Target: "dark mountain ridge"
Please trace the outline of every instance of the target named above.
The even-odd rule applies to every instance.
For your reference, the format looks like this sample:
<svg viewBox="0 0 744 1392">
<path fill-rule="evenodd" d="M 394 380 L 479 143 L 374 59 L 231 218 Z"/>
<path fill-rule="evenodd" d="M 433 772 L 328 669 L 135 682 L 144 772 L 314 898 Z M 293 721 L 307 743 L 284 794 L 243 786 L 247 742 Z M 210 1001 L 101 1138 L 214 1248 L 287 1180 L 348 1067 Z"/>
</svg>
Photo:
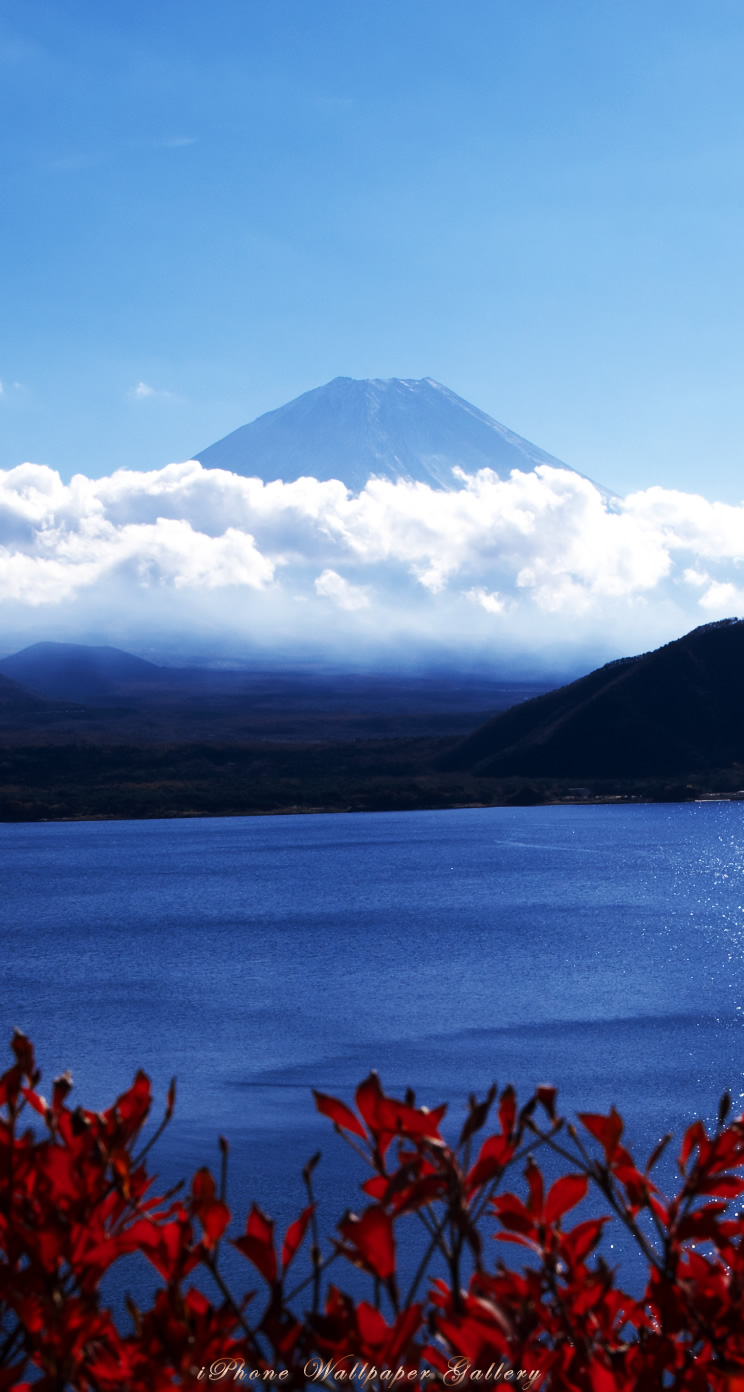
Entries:
<svg viewBox="0 0 744 1392">
<path fill-rule="evenodd" d="M 49 641 L 39 642 L 0 660 L 0 673 L 41 695 L 58 699 L 84 700 L 107 695 L 127 684 L 160 684 L 162 669 L 152 663 L 111 646 L 92 646 Z"/>
<path fill-rule="evenodd" d="M 665 776 L 714 768 L 727 768 L 744 761 L 744 621 L 733 618 L 702 626 L 653 652 L 613 662 L 568 685 L 525 702 L 491 719 L 438 761 L 440 769 L 467 770 L 485 776 L 507 776 L 588 778 Z"/>
</svg>

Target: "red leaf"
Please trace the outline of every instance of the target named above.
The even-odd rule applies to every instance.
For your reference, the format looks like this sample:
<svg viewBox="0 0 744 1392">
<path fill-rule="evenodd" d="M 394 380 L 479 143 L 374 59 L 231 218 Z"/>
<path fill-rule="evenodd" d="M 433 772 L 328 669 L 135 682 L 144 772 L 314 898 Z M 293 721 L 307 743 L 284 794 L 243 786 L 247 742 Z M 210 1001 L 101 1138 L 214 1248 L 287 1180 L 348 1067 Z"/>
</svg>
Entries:
<svg viewBox="0 0 744 1392">
<path fill-rule="evenodd" d="M 340 1100 L 328 1095 L 313 1090 L 316 1106 L 320 1113 L 327 1116 L 337 1125 L 343 1129 L 350 1131 L 362 1139 L 367 1140 L 366 1131 L 350 1108 Z"/>
<path fill-rule="evenodd" d="M 493 1084 L 482 1102 L 478 1103 L 475 1098 L 471 1096 L 469 1111 L 460 1135 L 458 1146 L 462 1146 L 479 1130 L 484 1126 L 486 1121 L 496 1093 L 496 1085 Z"/>
<path fill-rule="evenodd" d="M 600 1143 L 604 1149 L 607 1162 L 610 1163 L 616 1150 L 625 1125 L 613 1105 L 607 1117 L 600 1114 L 579 1113 L 579 1119 L 585 1127 Z"/>
<path fill-rule="evenodd" d="M 557 1221 L 569 1210 L 574 1207 L 585 1198 L 588 1187 L 588 1179 L 582 1175 L 567 1175 L 556 1181 L 550 1189 L 545 1203 L 544 1220 L 547 1225 L 551 1225 Z"/>
<path fill-rule="evenodd" d="M 381 1313 L 366 1301 L 361 1301 L 358 1305 L 356 1311 L 357 1323 L 364 1346 L 383 1346 L 390 1331 Z"/>
<path fill-rule="evenodd" d="M 532 1214 L 517 1196 L 513 1194 L 506 1194 L 493 1199 L 491 1205 L 503 1226 L 510 1230 L 532 1237 L 536 1231 Z"/>
<path fill-rule="evenodd" d="M 514 1152 L 514 1143 L 502 1135 L 494 1135 L 489 1137 L 484 1141 L 476 1161 L 467 1177 L 467 1187 L 469 1192 L 489 1181 L 495 1175 L 508 1164 Z"/>
<path fill-rule="evenodd" d="M 602 1218 L 594 1220 L 587 1220 L 577 1225 L 562 1237 L 562 1250 L 572 1265 L 583 1261 L 596 1245 L 601 1236 L 603 1227 L 610 1218 Z"/>
<path fill-rule="evenodd" d="M 413 1304 L 402 1310 L 396 1321 L 393 1333 L 388 1345 L 387 1358 L 390 1365 L 394 1365 L 401 1356 L 421 1324 L 421 1304 Z"/>
<path fill-rule="evenodd" d="M 52 1108 L 55 1113 L 59 1111 L 72 1088 L 72 1077 L 68 1071 L 55 1079 L 53 1085 L 52 1104 Z"/>
<path fill-rule="evenodd" d="M 142 1070 L 138 1070 L 132 1085 L 128 1090 L 117 1099 L 115 1106 L 116 1113 L 127 1129 L 133 1132 L 139 1129 L 148 1115 L 152 1099 L 150 1081 L 148 1077 Z"/>
<path fill-rule="evenodd" d="M 198 1257 L 189 1254 L 190 1240 L 190 1225 L 180 1216 L 177 1220 L 159 1226 L 145 1220 L 136 1224 L 130 1233 L 130 1239 L 136 1238 L 138 1247 L 148 1258 L 167 1282 L 186 1274 L 198 1264 Z"/>
<path fill-rule="evenodd" d="M 374 1176 L 361 1185 L 362 1191 L 372 1198 L 378 1201 L 382 1201 L 387 1193 L 390 1181 L 386 1176 Z"/>
<path fill-rule="evenodd" d="M 198 1215 L 203 1229 L 206 1246 L 210 1247 L 219 1241 L 230 1221 L 231 1213 L 226 1204 L 221 1199 L 215 1199 L 212 1203 L 202 1209 Z"/>
<path fill-rule="evenodd" d="M 516 1116 L 516 1097 L 514 1088 L 510 1084 L 504 1090 L 501 1096 L 499 1108 L 499 1118 L 503 1135 L 509 1136 L 513 1133 Z"/>
<path fill-rule="evenodd" d="M 34 1049 L 29 1039 L 20 1031 L 16 1028 L 12 1036 L 11 1046 L 17 1061 L 24 1075 L 29 1078 L 33 1077 L 35 1069 Z"/>
<path fill-rule="evenodd" d="M 431 1110 L 424 1108 L 415 1108 L 394 1099 L 386 1098 L 380 1110 L 382 1123 L 392 1131 L 401 1133 L 414 1141 L 419 1138 L 427 1138 L 440 1141 L 439 1124 L 446 1112 L 446 1104 Z"/>
<path fill-rule="evenodd" d="M 681 1220 L 676 1230 L 676 1235 L 679 1241 L 691 1240 L 696 1241 L 713 1240 L 718 1234 L 720 1217 L 725 1211 L 725 1204 L 713 1204 L 689 1214 Z"/>
<path fill-rule="evenodd" d="M 192 1195 L 192 1203 L 194 1210 L 197 1214 L 202 1206 L 211 1204 L 215 1200 L 216 1194 L 216 1186 L 213 1176 L 207 1167 L 202 1167 L 194 1174 L 191 1187 Z"/>
<path fill-rule="evenodd" d="M 359 1111 L 370 1129 L 374 1131 L 380 1129 L 381 1121 L 380 1111 L 385 1099 L 378 1075 L 373 1071 L 358 1087 L 355 1094 L 355 1098 Z"/>
<path fill-rule="evenodd" d="M 733 1175 L 724 1175 L 717 1178 L 701 1181 L 700 1186 L 695 1186 L 698 1193 L 713 1196 L 719 1196 L 729 1198 L 737 1197 L 744 1192 L 744 1180 Z"/>
<path fill-rule="evenodd" d="M 646 1166 L 647 1175 L 654 1167 L 663 1153 L 672 1138 L 672 1133 L 666 1133 L 656 1145 L 652 1151 Z"/>
<path fill-rule="evenodd" d="M 274 1223 L 263 1214 L 258 1205 L 253 1203 L 247 1222 L 245 1234 L 237 1239 L 233 1240 L 232 1245 L 251 1261 L 269 1284 L 275 1284 L 277 1277 L 277 1262 L 274 1247 Z"/>
<path fill-rule="evenodd" d="M 619 1385 L 613 1373 L 604 1366 L 592 1360 L 589 1371 L 592 1392 L 618 1392 Z"/>
<path fill-rule="evenodd" d="M 315 1204 L 310 1204 L 290 1226 L 285 1235 L 282 1251 L 282 1268 L 285 1273 L 303 1240 L 308 1224 L 315 1209 Z"/>
<path fill-rule="evenodd" d="M 684 1170 L 692 1150 L 697 1147 L 706 1140 L 705 1129 L 701 1121 L 696 1121 L 686 1129 L 683 1139 L 679 1157 L 679 1164 L 681 1169 Z"/>
<path fill-rule="evenodd" d="M 376 1204 L 367 1208 L 360 1218 L 354 1215 L 350 1215 L 338 1225 L 343 1238 L 355 1248 L 364 1266 L 382 1280 L 386 1280 L 395 1273 L 395 1249 L 392 1220 L 388 1214 Z"/>
<path fill-rule="evenodd" d="M 48 1111 L 48 1105 L 44 1098 L 31 1089 L 26 1087 L 21 1087 L 20 1091 L 30 1105 L 42 1116 L 46 1116 Z"/>
<path fill-rule="evenodd" d="M 536 1219 L 540 1220 L 543 1216 L 544 1190 L 542 1174 L 530 1156 L 525 1169 L 525 1177 L 528 1183 L 530 1192 L 527 1206 Z"/>
<path fill-rule="evenodd" d="M 545 1085 L 541 1085 L 537 1087 L 535 1095 L 538 1101 L 542 1104 L 551 1120 L 555 1120 L 555 1102 L 557 1094 L 557 1089 L 553 1086 Z"/>
</svg>

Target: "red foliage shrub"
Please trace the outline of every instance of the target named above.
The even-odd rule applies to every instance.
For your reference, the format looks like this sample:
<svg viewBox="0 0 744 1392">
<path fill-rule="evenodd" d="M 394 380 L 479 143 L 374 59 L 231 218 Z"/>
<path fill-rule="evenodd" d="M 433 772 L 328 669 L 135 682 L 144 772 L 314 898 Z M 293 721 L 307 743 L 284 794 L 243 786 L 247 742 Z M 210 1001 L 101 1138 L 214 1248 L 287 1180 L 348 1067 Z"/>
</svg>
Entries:
<svg viewBox="0 0 744 1392">
<path fill-rule="evenodd" d="M 729 1121 L 726 1096 L 712 1135 L 697 1121 L 686 1130 L 679 1155 L 680 1188 L 667 1198 L 650 1177 L 668 1137 L 640 1170 L 623 1143 L 620 1115 L 580 1115 L 581 1132 L 556 1115 L 556 1090 L 541 1086 L 520 1109 L 512 1087 L 471 1103 L 457 1146 L 450 1146 L 439 1132 L 445 1108 L 432 1111 L 385 1095 L 374 1073 L 356 1089 L 356 1112 L 335 1098 L 316 1093 L 317 1107 L 370 1165 L 361 1213 L 344 1215 L 325 1255 L 320 1247 L 312 1189 L 313 1160 L 304 1170 L 309 1203 L 277 1245 L 273 1222 L 254 1205 L 233 1246 L 258 1274 L 264 1291 L 237 1299 L 227 1286 L 218 1260 L 231 1215 L 223 1191 L 206 1168 L 194 1175 L 189 1192 L 153 1197 L 139 1138 L 151 1105 L 150 1081 L 141 1073 L 111 1108 L 101 1114 L 68 1106 L 69 1078 L 56 1080 L 49 1104 L 40 1096 L 31 1043 L 16 1033 L 13 1064 L 0 1083 L 0 1389 L 160 1389 L 239 1380 L 375 1388 L 509 1384 L 570 1392 L 654 1392 L 664 1388 L 744 1390 L 744 1217 L 735 1208 L 744 1187 L 744 1119 Z M 119 1258 L 135 1251 L 144 1254 L 163 1280 L 150 1310 L 130 1306 L 132 1330 L 119 1330 L 99 1294 L 102 1277 Z M 634 1297 L 618 1287 L 615 1274 L 596 1251 L 609 1216 L 626 1226 L 649 1272 L 644 1292 Z M 396 1249 L 404 1220 L 420 1224 L 426 1240 L 422 1260 L 407 1290 L 402 1289 Z M 327 1277 L 332 1264 L 347 1261 L 370 1277 L 370 1300 L 353 1299 Z M 533 1153 L 548 1149 L 570 1168 L 547 1189 Z M 576 1222 L 570 1215 L 592 1187 L 610 1213 Z M 526 1265 L 515 1271 L 502 1260 L 503 1246 L 484 1245 L 484 1234 L 521 1246 Z M 289 1269 L 309 1233 L 310 1274 L 291 1285 Z M 211 1299 L 192 1283 L 196 1271 L 213 1283 Z M 41 1119 L 40 1135 L 22 1127 L 31 1111 Z M 495 1103 L 497 1129 L 478 1141 Z M 517 1193 L 506 1185 L 515 1169 L 524 1174 Z M 430 1275 L 437 1258 L 448 1279 Z"/>
</svg>

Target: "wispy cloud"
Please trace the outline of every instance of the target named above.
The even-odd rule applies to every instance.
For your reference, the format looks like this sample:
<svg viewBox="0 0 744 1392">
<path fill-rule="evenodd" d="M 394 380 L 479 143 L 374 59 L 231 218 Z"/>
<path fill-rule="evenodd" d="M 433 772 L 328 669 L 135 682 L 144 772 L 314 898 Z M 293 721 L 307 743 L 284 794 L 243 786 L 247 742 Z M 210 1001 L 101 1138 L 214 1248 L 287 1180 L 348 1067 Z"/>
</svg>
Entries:
<svg viewBox="0 0 744 1392">
<path fill-rule="evenodd" d="M 0 38 L 0 63 L 7 65 L 38 64 L 46 58 L 46 52 L 41 46 L 33 43 L 25 37 L 18 35 L 3 34 Z"/>
<path fill-rule="evenodd" d="M 183 135 L 172 136 L 142 141 L 124 142 L 103 150 L 79 150 L 60 155 L 46 161 L 43 167 L 50 173 L 74 173 L 89 170 L 137 153 L 141 157 L 144 152 L 156 150 L 175 150 L 187 148 L 197 143 L 198 137 Z"/>
<path fill-rule="evenodd" d="M 128 393 L 129 399 L 138 402 L 149 401 L 153 402 L 174 403 L 183 400 L 179 396 L 164 389 L 156 388 L 141 379 Z"/>
<path fill-rule="evenodd" d="M 112 155 L 99 152 L 76 152 L 49 160 L 43 167 L 51 173 L 73 173 L 94 168 L 108 161 Z"/>
<path fill-rule="evenodd" d="M 8 401 L 13 397 L 24 396 L 26 389 L 23 384 L 17 381 L 14 381 L 10 383 L 0 380 L 0 400 Z"/>
<path fill-rule="evenodd" d="M 174 136 L 161 139 L 153 142 L 155 148 L 170 149 L 178 149 L 188 147 L 197 143 L 198 138 L 191 136 Z"/>
</svg>

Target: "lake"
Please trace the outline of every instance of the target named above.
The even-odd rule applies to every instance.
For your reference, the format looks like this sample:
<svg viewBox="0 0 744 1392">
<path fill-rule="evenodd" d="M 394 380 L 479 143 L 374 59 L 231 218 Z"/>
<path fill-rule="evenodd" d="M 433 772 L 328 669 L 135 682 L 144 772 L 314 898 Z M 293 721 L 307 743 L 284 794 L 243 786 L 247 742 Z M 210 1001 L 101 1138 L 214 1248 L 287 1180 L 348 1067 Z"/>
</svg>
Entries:
<svg viewBox="0 0 744 1392">
<path fill-rule="evenodd" d="M 140 1065 L 152 1075 L 160 1103 L 173 1072 L 179 1085 L 176 1119 L 155 1154 L 167 1179 L 217 1159 L 216 1137 L 222 1131 L 231 1141 L 230 1199 L 239 1211 L 255 1196 L 282 1219 L 303 1200 L 299 1171 L 312 1150 L 323 1147 L 319 1184 L 327 1231 L 352 1193 L 353 1159 L 311 1105 L 310 1086 L 347 1095 L 372 1066 L 391 1090 L 413 1086 L 421 1100 L 459 1103 L 495 1078 L 527 1090 L 540 1080 L 557 1083 L 564 1108 L 602 1109 L 616 1102 L 643 1151 L 666 1129 L 679 1130 L 694 1114 L 713 1115 L 723 1087 L 744 1098 L 744 806 L 729 804 L 464 809 L 428 812 L 0 826 L 5 977 L 2 1008 L 5 1039 L 16 1023 L 34 1039 L 47 1090 L 54 1074 L 70 1066 L 79 1100 L 88 1107 L 108 1104 Z"/>
</svg>

